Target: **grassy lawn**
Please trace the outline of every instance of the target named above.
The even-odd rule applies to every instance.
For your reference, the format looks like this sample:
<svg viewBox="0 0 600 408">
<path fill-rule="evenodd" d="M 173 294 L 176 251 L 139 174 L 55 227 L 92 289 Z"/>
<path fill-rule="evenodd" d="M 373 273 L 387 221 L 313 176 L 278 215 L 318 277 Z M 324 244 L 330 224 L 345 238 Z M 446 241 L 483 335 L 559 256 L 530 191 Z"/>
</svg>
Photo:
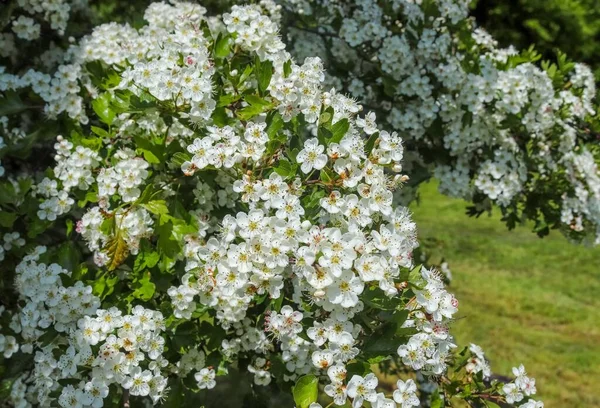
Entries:
<svg viewBox="0 0 600 408">
<path fill-rule="evenodd" d="M 509 232 L 499 220 L 497 211 L 491 218 L 485 215 L 476 220 L 464 215 L 465 202 L 440 196 L 434 183 L 422 187 L 422 203 L 413 209 L 421 237 L 434 237 L 442 241 L 442 252 L 454 275 L 450 289 L 460 300 L 458 318 L 454 325 L 454 332 L 461 346 L 473 342 L 483 347 L 495 373 L 509 375 L 512 366 L 522 362 L 530 375 L 537 379 L 538 396 L 550 407 L 585 407 L 600 406 L 600 285 L 600 249 L 574 246 L 556 232 L 541 240 L 525 226 Z"/>
</svg>

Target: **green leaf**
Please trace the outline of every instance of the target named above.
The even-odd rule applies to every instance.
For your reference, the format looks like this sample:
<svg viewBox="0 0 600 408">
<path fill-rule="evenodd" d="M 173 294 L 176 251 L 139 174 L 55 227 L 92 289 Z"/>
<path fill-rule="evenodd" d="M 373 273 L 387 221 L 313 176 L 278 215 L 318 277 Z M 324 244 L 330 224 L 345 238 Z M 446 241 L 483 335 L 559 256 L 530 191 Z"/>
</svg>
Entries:
<svg viewBox="0 0 600 408">
<path fill-rule="evenodd" d="M 134 138 L 136 145 L 136 150 L 140 151 L 143 155 L 146 161 L 151 164 L 158 164 L 162 163 L 164 156 L 164 149 L 162 145 L 158 145 L 154 144 L 150 141 L 144 137 L 137 135 Z"/>
<path fill-rule="evenodd" d="M 170 391 L 169 391 L 167 400 L 160 407 L 169 408 L 181 408 L 184 404 L 185 396 L 184 387 L 180 378 L 169 378 L 169 385 Z"/>
<path fill-rule="evenodd" d="M 264 105 L 250 105 L 248 106 L 243 108 L 237 111 L 237 116 L 242 120 L 248 120 L 260 114 L 264 111 Z"/>
<path fill-rule="evenodd" d="M 294 177 L 299 166 L 291 164 L 289 160 L 285 159 L 281 159 L 277 165 L 278 166 L 273 169 L 273 171 L 281 176 L 281 177 L 286 178 Z"/>
<path fill-rule="evenodd" d="M 313 403 L 317 401 L 318 395 L 318 379 L 313 375 L 307 375 L 298 379 L 292 391 L 295 404 L 297 408 L 307 408 Z"/>
<path fill-rule="evenodd" d="M 105 138 L 109 138 L 110 136 L 110 134 L 105 130 L 101 128 L 95 126 L 91 126 L 91 128 L 92 132 L 101 137 Z"/>
<path fill-rule="evenodd" d="M 379 132 L 377 132 L 370 136 L 365 145 L 365 151 L 367 155 L 370 155 L 375 145 L 375 143 L 379 136 Z"/>
<path fill-rule="evenodd" d="M 270 113 L 267 117 L 266 123 L 268 124 L 266 130 L 266 132 L 269 137 L 269 139 L 273 139 L 277 132 L 283 128 L 284 124 L 283 118 L 279 112 L 273 110 L 273 113 Z"/>
<path fill-rule="evenodd" d="M 156 195 L 162 191 L 162 190 L 158 188 L 154 184 L 150 183 L 145 188 L 138 199 L 137 202 L 139 204 L 147 203 L 153 199 Z"/>
<path fill-rule="evenodd" d="M 178 152 L 173 155 L 171 159 L 171 163 L 172 163 L 178 167 L 182 167 L 180 166 L 187 161 L 191 161 L 192 155 L 186 152 Z"/>
<path fill-rule="evenodd" d="M 3 210 L 1 211 L 0 212 L 0 226 L 4 227 L 8 229 L 11 229 L 15 220 L 16 220 L 17 216 L 16 214 L 12 213 Z"/>
<path fill-rule="evenodd" d="M 227 94 L 219 96 L 219 100 L 217 106 L 219 107 L 223 107 L 227 106 L 240 99 L 240 95 Z"/>
<path fill-rule="evenodd" d="M 271 299 L 270 305 L 270 309 L 275 311 L 278 312 L 281 310 L 284 298 L 283 294 L 278 297 L 279 298 Z"/>
<path fill-rule="evenodd" d="M 33 221 L 29 223 L 27 232 L 27 236 L 30 238 L 34 238 L 48 229 L 52 223 L 46 220 L 34 219 Z"/>
<path fill-rule="evenodd" d="M 12 183 L 8 182 L 3 182 L 5 183 L 0 183 L 0 203 L 14 203 L 15 201 L 16 195 L 16 191 Z"/>
<path fill-rule="evenodd" d="M 347 367 L 347 378 L 350 379 L 355 375 L 363 376 L 367 375 L 370 371 L 370 367 L 369 364 L 363 361 L 356 361 L 356 362 L 348 364 Z"/>
<path fill-rule="evenodd" d="M 338 121 L 333 125 L 331 130 L 333 134 L 331 138 L 330 143 L 339 143 L 345 135 L 347 132 L 349 128 L 349 123 L 348 119 L 345 118 Z"/>
<path fill-rule="evenodd" d="M 94 280 L 92 287 L 92 293 L 97 296 L 102 300 L 107 296 L 111 294 L 114 290 L 115 285 L 118 280 L 118 276 L 110 276 L 107 274 L 105 274 L 100 277 Z"/>
<path fill-rule="evenodd" d="M 366 290 L 363 293 L 363 300 L 365 304 L 377 310 L 386 310 L 390 311 L 396 309 L 400 302 L 399 297 L 390 297 L 386 296 L 382 290 L 378 288 Z"/>
<path fill-rule="evenodd" d="M 36 340 L 44 346 L 50 345 L 57 338 L 59 334 L 53 327 L 49 327 L 43 335 Z"/>
<path fill-rule="evenodd" d="M 250 94 L 245 96 L 244 95 L 244 100 L 250 104 L 250 105 L 265 106 L 270 105 L 270 102 L 259 96 Z"/>
<path fill-rule="evenodd" d="M 382 77 L 383 87 L 383 92 L 388 96 L 393 97 L 395 94 L 396 90 L 398 87 L 398 82 L 388 77 L 384 76 Z"/>
<path fill-rule="evenodd" d="M 246 81 L 253 71 L 253 68 L 255 68 L 251 65 L 247 65 L 244 71 L 241 75 L 239 79 L 238 85 L 240 85 L 244 83 Z"/>
<path fill-rule="evenodd" d="M 146 252 L 144 255 L 144 262 L 146 266 L 146 267 L 151 268 L 155 266 L 158 263 L 160 256 L 157 252 Z"/>
<path fill-rule="evenodd" d="M 157 248 L 158 248 L 160 253 L 169 258 L 174 258 L 179 252 L 181 248 L 180 243 L 173 236 L 173 223 L 169 220 L 164 223 L 163 218 L 167 219 L 173 217 L 167 217 L 161 216 L 159 225 L 156 229 L 158 236 Z"/>
<path fill-rule="evenodd" d="M 396 352 L 400 341 L 395 335 L 397 328 L 396 324 L 386 324 L 383 328 L 379 330 L 373 335 L 366 339 L 363 349 L 364 355 L 368 358 L 380 356 L 387 356 Z"/>
<path fill-rule="evenodd" d="M 226 109 L 223 107 L 217 107 L 213 112 L 211 116 L 215 125 L 219 127 L 223 127 L 227 125 L 229 121 L 229 117 L 228 117 Z"/>
<path fill-rule="evenodd" d="M 77 246 L 70 242 L 64 242 L 60 247 L 58 251 L 56 262 L 69 271 L 73 271 L 78 268 L 81 261 L 81 257 L 77 249 Z"/>
<path fill-rule="evenodd" d="M 228 56 L 230 52 L 230 45 L 231 37 L 230 35 L 226 35 L 222 37 L 221 38 L 220 34 L 215 43 L 214 53 L 216 58 L 224 58 Z"/>
<path fill-rule="evenodd" d="M 441 408 L 445 405 L 439 393 L 439 389 L 437 389 L 432 393 L 431 398 L 430 408 Z"/>
<path fill-rule="evenodd" d="M 287 60 L 284 64 L 283 66 L 284 76 L 286 78 L 290 76 L 292 72 L 292 70 L 291 66 L 292 62 L 291 60 Z"/>
<path fill-rule="evenodd" d="M 92 106 L 94 111 L 102 122 L 110 126 L 113 122 L 115 117 L 115 113 L 112 109 L 110 105 L 111 95 L 107 92 L 102 94 L 92 102 Z"/>
<path fill-rule="evenodd" d="M 73 229 L 74 224 L 72 220 L 71 219 L 67 219 L 65 223 L 66 225 L 66 235 L 68 239 L 71 236 Z"/>
<path fill-rule="evenodd" d="M 324 168 L 320 170 L 320 178 L 324 183 L 328 183 L 332 181 L 335 176 L 326 168 Z"/>
<path fill-rule="evenodd" d="M 257 61 L 256 68 L 256 75 L 258 84 L 258 88 L 261 94 L 264 94 L 266 90 L 270 83 L 273 72 L 273 67 L 272 62 L 267 60 L 263 61 Z"/>
<path fill-rule="evenodd" d="M 155 292 L 156 287 L 154 283 L 150 279 L 150 273 L 145 273 L 142 279 L 136 281 L 132 286 L 134 290 L 132 294 L 134 298 L 146 301 L 150 300 L 153 296 Z"/>
<path fill-rule="evenodd" d="M 144 208 L 156 215 L 168 214 L 169 211 L 165 200 L 153 200 L 146 203 L 140 205 Z"/>
<path fill-rule="evenodd" d="M 331 139 L 333 134 L 330 130 L 322 126 L 320 128 L 319 126 L 317 133 L 318 139 L 320 144 L 327 145 Z"/>
<path fill-rule="evenodd" d="M 281 159 L 278 164 L 278 166 L 274 168 L 274 171 L 281 176 L 285 178 L 289 177 L 293 172 L 293 169 L 291 163 L 286 159 Z"/>
<path fill-rule="evenodd" d="M 83 137 L 80 135 L 75 136 L 75 132 L 71 132 L 71 137 L 75 138 L 76 136 L 78 139 L 78 143 L 84 147 L 88 148 L 94 151 L 99 151 L 103 144 L 102 138 L 94 136 L 87 138 L 88 137 Z"/>
<path fill-rule="evenodd" d="M 4 93 L 4 97 L 0 98 L 0 116 L 6 116 L 14 114 L 19 113 L 29 108 L 29 106 L 22 101 L 20 97 L 16 92 L 12 91 L 8 91 Z"/>
<path fill-rule="evenodd" d="M 181 324 L 176 327 L 174 335 L 172 336 L 172 340 L 178 348 L 195 344 L 196 340 L 198 336 L 200 326 L 197 321 L 188 321 Z"/>
</svg>

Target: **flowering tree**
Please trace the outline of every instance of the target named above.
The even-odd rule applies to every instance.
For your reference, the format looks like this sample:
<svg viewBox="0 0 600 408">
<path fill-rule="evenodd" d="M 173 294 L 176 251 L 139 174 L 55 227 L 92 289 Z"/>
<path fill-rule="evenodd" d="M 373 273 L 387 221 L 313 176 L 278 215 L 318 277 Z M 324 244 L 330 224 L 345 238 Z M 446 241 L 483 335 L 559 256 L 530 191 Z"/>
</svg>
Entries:
<svg viewBox="0 0 600 408">
<path fill-rule="evenodd" d="M 441 193 L 473 201 L 470 214 L 480 214 L 494 204 L 501 208 L 504 222 L 511 228 L 523 220 L 534 220 L 537 234 L 545 235 L 553 228 L 559 228 L 572 239 L 598 243 L 600 239 L 600 179 L 597 163 L 599 159 L 596 113 L 592 101 L 596 93 L 593 75 L 587 66 L 568 62 L 564 55 L 559 54 L 557 64 L 543 63 L 539 66 L 534 64 L 541 57 L 531 49 L 521 52 L 514 49 L 499 49 L 495 41 L 468 18 L 468 0 L 390 1 L 357 0 L 353 1 L 285 0 L 287 36 L 295 56 L 300 60 L 307 55 L 320 55 L 331 74 L 328 83 L 362 100 L 387 126 L 403 135 L 407 150 L 405 168 L 410 169 L 414 186 L 434 175 L 440 182 Z"/>
<path fill-rule="evenodd" d="M 368 104 L 379 99 L 372 111 L 327 85 L 322 59 L 309 55 L 296 65 L 278 34 L 281 8 L 265 0 L 260 5 L 237 7 L 217 17 L 207 17 L 205 8 L 187 3 L 153 3 L 145 12 L 146 26 L 104 24 L 63 51 L 48 52 L 60 63 L 55 70 L 29 69 L 16 52 L 5 51 L 13 69 L 0 74 L 2 128 L 8 142 L 0 154 L 6 167 L 0 180 L 2 289 L 0 352 L 4 355 L 2 397 L 16 406 L 96 407 L 152 403 L 199 406 L 214 387 L 237 369 L 252 377 L 254 395 L 266 386 L 282 390 L 301 408 L 324 405 L 385 407 L 444 406 L 463 400 L 474 406 L 514 405 L 529 408 L 543 406 L 532 398 L 536 384 L 520 366 L 508 384 L 493 380 L 482 350 L 474 345 L 459 350 L 448 328 L 459 302 L 446 290 L 439 272 L 414 265 L 413 252 L 417 247 L 416 228 L 407 209 L 393 199 L 418 169 L 413 155 L 428 144 L 448 160 L 451 169 L 487 169 L 472 181 L 485 195 L 483 173 L 508 186 L 494 198 L 507 208 L 530 191 L 511 187 L 529 171 L 519 143 L 509 141 L 509 100 L 495 94 L 505 87 L 493 81 L 530 81 L 515 106 L 529 107 L 545 98 L 543 73 L 530 64 L 511 66 L 513 56 L 490 50 L 480 41 L 454 63 L 462 67 L 482 54 L 480 72 L 496 71 L 492 79 L 481 73 L 444 87 L 457 92 L 478 81 L 488 81 L 490 98 L 472 104 L 482 107 L 458 122 L 472 130 L 453 134 L 461 109 L 439 108 L 421 130 L 399 127 L 409 140 L 376 122 L 376 116 L 408 108 L 404 96 L 412 97 L 419 115 L 425 81 L 389 73 L 405 62 L 403 55 L 382 72 L 383 90 L 393 91 L 386 101 L 363 94 Z M 595 196 L 587 190 L 594 174 L 584 179 L 577 164 L 594 166 L 592 153 L 576 135 L 573 121 L 586 115 L 592 87 L 582 66 L 569 75 L 575 92 L 552 92 L 553 125 L 540 128 L 539 138 L 549 146 L 548 161 L 568 170 L 546 174 L 560 188 L 559 177 L 580 182 L 592 203 Z M 14 18 L 4 42 L 36 39 L 40 17 L 53 21 L 42 4 L 34 17 Z M 572 135 L 571 156 L 556 163 L 553 148 L 561 126 Z M 380 370 L 402 372 L 395 389 L 385 394 L 372 370 L 377 364 Z M 417 393 L 414 371 L 437 385 L 433 393 Z M 479 139 L 479 132 L 494 124 L 507 140 Z M 583 205 L 571 213 L 585 230 L 593 220 Z M 364 25 L 345 21 L 338 33 L 360 33 Z M 432 49 L 410 60 L 416 67 L 428 52 L 433 62 L 443 50 Z M 444 147 L 431 131 L 435 122 L 449 142 Z M 53 138 L 53 157 L 45 157 L 47 138 Z M 420 21 L 419 7 L 402 3 Z M 493 156 L 482 162 L 473 146 Z M 569 201 L 569 186 L 560 201 L 578 203 L 578 196 Z M 363 41 L 346 39 L 360 53 Z M 403 40 L 386 34 L 378 43 Z M 535 144 L 532 163 L 541 161 Z M 401 79 L 411 91 L 399 92 Z M 523 136 L 529 127 L 523 111 Z M 440 100 L 458 96 L 449 90 Z M 384 53 L 404 49 L 391 45 Z M 52 119 L 43 123 L 37 111 Z M 423 39 L 434 35 L 423 28 Z M 367 70 L 359 81 L 369 81 Z"/>
</svg>

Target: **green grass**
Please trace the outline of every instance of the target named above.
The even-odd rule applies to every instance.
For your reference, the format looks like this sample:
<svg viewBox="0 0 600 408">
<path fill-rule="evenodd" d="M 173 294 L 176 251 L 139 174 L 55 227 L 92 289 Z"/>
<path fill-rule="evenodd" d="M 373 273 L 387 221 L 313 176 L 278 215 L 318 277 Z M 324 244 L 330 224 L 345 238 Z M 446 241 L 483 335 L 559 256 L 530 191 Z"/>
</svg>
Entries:
<svg viewBox="0 0 600 408">
<path fill-rule="evenodd" d="M 464 214 L 466 205 L 463 201 L 450 199 L 439 194 L 433 182 L 421 187 L 422 202 L 413 209 L 421 238 L 433 237 L 441 241 L 441 249 L 435 254 L 443 254 L 453 273 L 453 280 L 450 289 L 460 301 L 457 320 L 452 327 L 460 346 L 473 342 L 483 347 L 495 373 L 509 375 L 512 366 L 522 362 L 530 375 L 536 378 L 539 398 L 549 407 L 585 407 L 600 406 L 600 278 L 600 249 L 572 245 L 557 232 L 552 232 L 548 238 L 540 239 L 526 226 L 510 231 L 500 222 L 497 210 L 491 217 L 470 218 Z"/>
</svg>

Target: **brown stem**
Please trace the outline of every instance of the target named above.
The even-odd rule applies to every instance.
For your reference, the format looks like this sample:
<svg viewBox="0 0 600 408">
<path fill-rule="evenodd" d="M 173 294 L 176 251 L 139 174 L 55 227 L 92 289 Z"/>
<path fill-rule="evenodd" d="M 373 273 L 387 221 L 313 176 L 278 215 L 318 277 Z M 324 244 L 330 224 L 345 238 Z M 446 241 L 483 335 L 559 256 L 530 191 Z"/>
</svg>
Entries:
<svg viewBox="0 0 600 408">
<path fill-rule="evenodd" d="M 130 408 L 130 403 L 129 401 L 130 393 L 128 389 L 125 389 L 123 392 L 122 404 L 123 408 Z"/>
</svg>

